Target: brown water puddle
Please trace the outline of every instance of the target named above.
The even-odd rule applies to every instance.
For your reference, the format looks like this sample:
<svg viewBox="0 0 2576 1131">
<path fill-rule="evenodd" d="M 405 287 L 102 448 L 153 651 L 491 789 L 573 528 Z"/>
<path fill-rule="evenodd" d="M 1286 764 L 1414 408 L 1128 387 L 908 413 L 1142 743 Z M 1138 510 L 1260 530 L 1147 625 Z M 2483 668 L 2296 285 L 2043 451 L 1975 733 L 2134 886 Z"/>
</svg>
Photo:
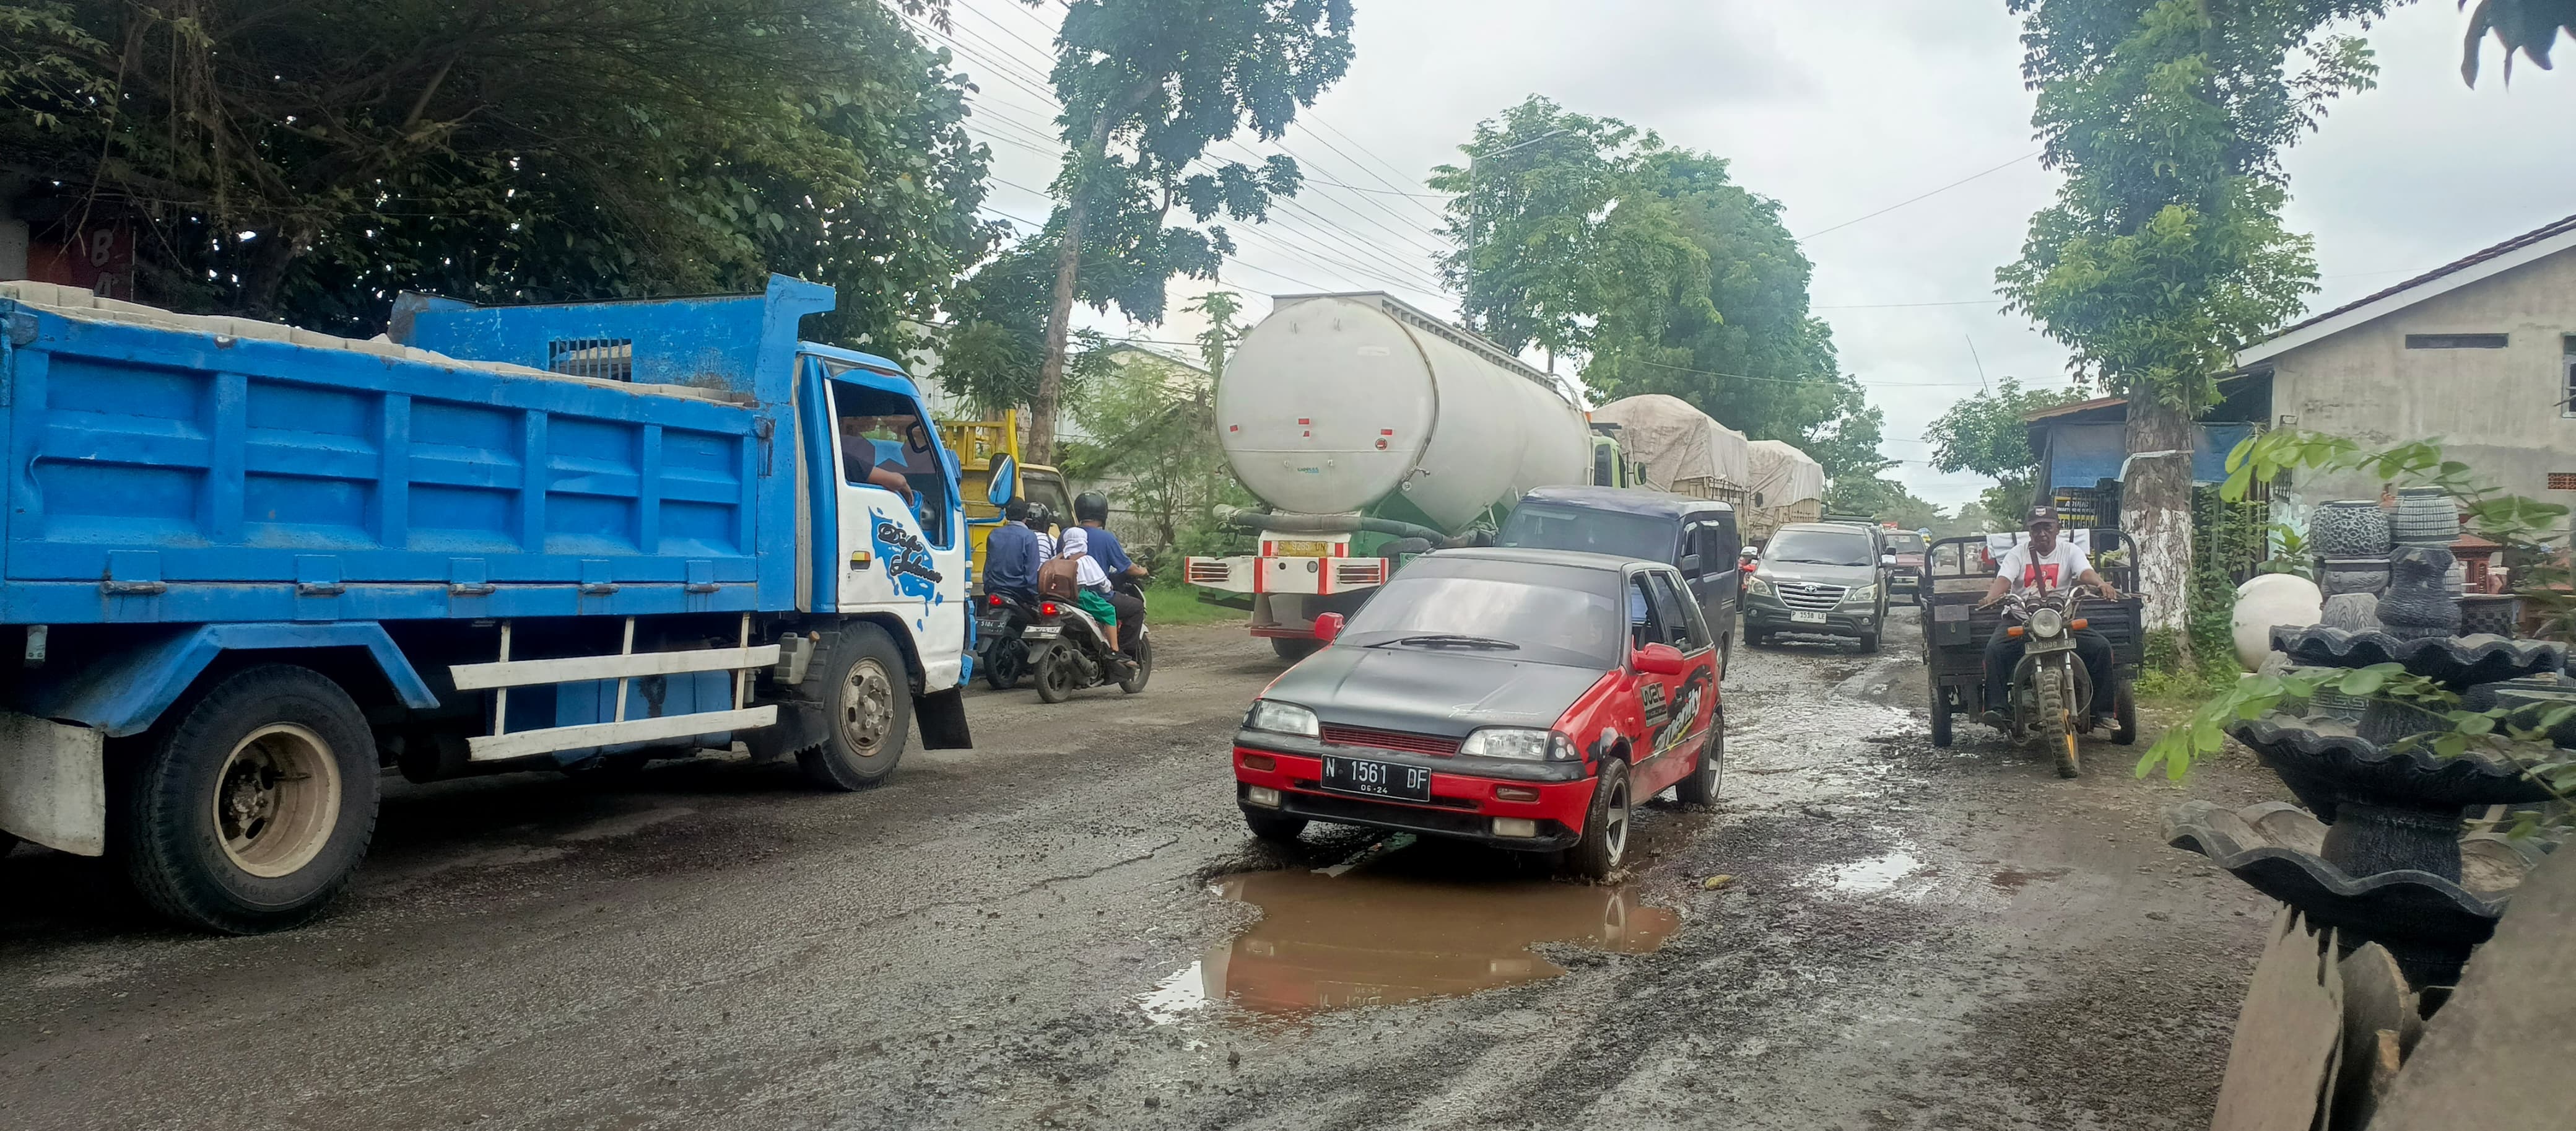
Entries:
<svg viewBox="0 0 2576 1131">
<path fill-rule="evenodd" d="M 1183 971 L 1156 993 L 1167 1006 L 1229 999 L 1243 1009 L 1277 1015 L 1459 995 L 1553 977 L 1566 971 L 1528 949 L 1534 943 L 1562 943 L 1614 953 L 1646 953 L 1657 949 L 1680 924 L 1675 911 L 1642 905 L 1628 889 L 1529 881 L 1441 882 L 1363 873 L 1333 877 L 1301 870 L 1240 875 L 1219 882 L 1221 896 L 1261 907 L 1263 919 L 1230 942 L 1210 949 L 1192 970 Z"/>
</svg>

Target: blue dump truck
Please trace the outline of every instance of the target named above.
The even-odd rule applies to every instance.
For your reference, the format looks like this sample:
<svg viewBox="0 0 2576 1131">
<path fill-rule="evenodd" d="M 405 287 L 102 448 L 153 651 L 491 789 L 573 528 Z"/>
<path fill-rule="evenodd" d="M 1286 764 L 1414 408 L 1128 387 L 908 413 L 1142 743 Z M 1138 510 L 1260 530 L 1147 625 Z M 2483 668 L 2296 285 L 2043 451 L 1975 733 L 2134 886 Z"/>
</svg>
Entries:
<svg viewBox="0 0 2576 1131">
<path fill-rule="evenodd" d="M 39 283 L 0 284 L 0 422 L 9 504 L 0 518 L 0 645 L 24 642 L 20 662 L 0 664 L 0 832 L 70 852 L 114 857 L 149 904 L 179 920 L 230 933 L 279 929 L 311 918 L 345 885 L 369 845 L 384 768 L 421 782 L 496 771 L 634 766 L 653 756 L 743 741 L 756 757 L 792 757 L 821 786 L 862 790 L 894 770 L 916 722 L 927 747 L 964 747 L 969 565 L 957 469 L 912 381 L 888 359 L 797 340 L 800 317 L 833 308 L 831 288 L 774 276 L 761 296 L 504 307 L 404 294 L 389 336 L 362 342 L 243 319 L 186 316 Z M 1007 502 L 1014 475 L 1003 466 L 988 493 Z"/>
</svg>

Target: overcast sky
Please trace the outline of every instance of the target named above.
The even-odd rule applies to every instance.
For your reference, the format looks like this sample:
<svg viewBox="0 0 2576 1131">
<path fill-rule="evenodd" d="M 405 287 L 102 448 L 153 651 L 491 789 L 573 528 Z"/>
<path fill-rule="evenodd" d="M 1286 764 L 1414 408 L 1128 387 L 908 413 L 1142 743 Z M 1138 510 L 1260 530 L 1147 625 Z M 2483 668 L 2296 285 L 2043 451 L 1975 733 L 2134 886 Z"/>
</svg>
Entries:
<svg viewBox="0 0 2576 1131">
<path fill-rule="evenodd" d="M 1265 311 L 1264 295 L 1314 289 L 1386 289 L 1445 315 L 1456 309 L 1429 274 L 1439 203 L 1420 184 L 1433 165 L 1453 160 L 1475 123 L 1536 92 L 1579 112 L 1620 118 L 1731 161 L 1737 183 L 1784 202 L 1786 221 L 1816 264 L 1815 308 L 1833 326 L 1844 364 L 1887 414 L 1885 453 L 1914 492 L 1948 507 L 1975 496 L 1984 479 L 1933 471 L 1922 427 L 1984 378 L 2064 385 L 2064 353 L 1993 299 L 1993 270 L 2016 256 L 2029 214 L 2049 201 L 2056 178 L 2036 164 L 2015 22 L 2000 0 L 1864 0 L 1784 4 L 1771 0 L 1358 0 L 1354 65 L 1282 143 L 1309 173 L 1309 188 L 1269 226 L 1234 228 L 1242 249 L 1222 280 Z M 2337 103 L 2323 130 L 2292 152 L 2292 226 L 2317 238 L 2325 309 L 2576 211 L 2576 73 L 2519 68 L 2509 91 L 2491 51 L 2480 89 L 2465 89 L 2456 71 L 2463 18 L 2452 3 L 2427 0 L 2370 32 L 2383 69 L 2381 88 Z M 981 88 L 970 129 L 994 144 L 993 210 L 1042 221 L 1056 161 L 1045 73 L 1058 4 L 1031 9 L 1013 0 L 960 0 L 948 42 Z M 1159 327 L 1102 326 L 1147 339 L 1182 341 L 1196 328 L 1178 319 Z M 2000 165 L 2001 170 L 1858 224 L 1847 222 Z M 1220 145 L 1216 156 L 1239 159 L 1283 147 Z"/>
</svg>

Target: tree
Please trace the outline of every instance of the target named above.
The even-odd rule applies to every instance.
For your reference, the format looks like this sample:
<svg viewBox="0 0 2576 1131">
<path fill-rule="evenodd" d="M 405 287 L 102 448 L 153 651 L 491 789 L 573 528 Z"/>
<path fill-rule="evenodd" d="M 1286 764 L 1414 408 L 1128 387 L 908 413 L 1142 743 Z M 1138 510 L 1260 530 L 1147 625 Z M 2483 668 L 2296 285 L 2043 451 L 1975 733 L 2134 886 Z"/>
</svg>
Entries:
<svg viewBox="0 0 2576 1131">
<path fill-rule="evenodd" d="M 832 0 L 487 0 L 461 4 L 413 0 L 331 5 L 291 0 L 60 0 L 0 4 L 0 152 L 50 190 L 31 204 L 62 234 L 105 219 L 137 226 L 142 296 L 184 310 L 246 314 L 347 333 L 381 328 L 393 290 L 416 287 L 484 301 L 554 300 L 753 288 L 773 269 L 836 284 L 842 300 L 826 331 L 901 348 L 904 314 L 935 307 L 958 273 L 992 246 L 997 229 L 975 219 L 986 154 L 963 133 L 963 85 L 880 4 Z"/>
<path fill-rule="evenodd" d="M 2074 373 L 2129 399 L 2122 527 L 2137 542 L 2139 575 L 2150 628 L 2181 629 L 2189 569 L 2192 421 L 2210 405 L 2236 348 L 2296 314 L 2316 284 L 2309 239 L 2285 229 L 2279 215 L 2287 193 L 2280 151 L 2317 124 L 2333 96 L 2369 86 L 2376 67 L 2359 39 L 2319 30 L 2338 21 L 2371 19 L 2387 6 L 2380 0 L 2007 0 L 2025 19 L 2025 76 L 2040 93 L 2034 117 L 2048 164 L 2066 175 L 2056 202 L 2033 217 L 2021 259 L 1997 272 L 2008 305 L 2032 316 L 2048 336 L 2069 347 Z"/>
<path fill-rule="evenodd" d="M 1999 514 L 2016 514 L 2033 499 L 2038 457 L 2028 446 L 2028 414 L 2083 399 L 2083 389 L 2023 389 L 2015 378 L 2004 378 L 1997 389 L 1961 399 L 1926 428 L 1936 469 L 1949 472 L 1968 471 L 1998 480 L 1980 501 L 1982 510 Z"/>
<path fill-rule="evenodd" d="M 1882 522 L 1892 521 L 1909 530 L 1933 526 L 1946 521 L 1938 506 L 1915 496 L 1901 483 L 1875 475 L 1838 478 L 1827 490 L 1824 505 L 1827 513 L 1868 516 Z"/>
<path fill-rule="evenodd" d="M 1041 238 L 1056 254 L 1042 362 L 1031 402 L 1030 459 L 1051 459 L 1073 308 L 1078 297 L 1100 307 L 1114 301 L 1133 319 L 1153 324 L 1163 316 L 1164 282 L 1174 274 L 1210 279 L 1232 245 L 1220 225 L 1205 232 L 1164 223 L 1175 206 L 1203 224 L 1222 214 L 1241 221 L 1260 221 L 1274 196 L 1294 195 L 1301 177 L 1293 159 L 1275 155 L 1258 167 L 1229 162 L 1195 174 L 1186 172 L 1214 144 L 1248 126 L 1261 139 L 1274 140 L 1346 70 L 1352 53 L 1350 0 L 1067 0 L 1052 77 L 1067 154 L 1052 188 L 1061 202 Z"/>
<path fill-rule="evenodd" d="M 1445 234 L 1455 248 L 1442 267 L 1472 325 L 1510 350 L 1537 345 L 1553 356 L 1579 355 L 1583 380 L 1597 397 L 1673 394 L 1752 438 L 1788 441 L 1809 452 L 1836 478 L 1869 477 L 1890 464 L 1878 454 L 1882 417 L 1839 366 L 1829 327 L 1808 312 L 1811 266 L 1779 219 L 1780 205 L 1732 183 L 1723 158 L 1665 146 L 1657 136 L 1615 119 L 1588 117 L 1535 95 L 1477 128 L 1466 166 L 1441 166 L 1429 184 L 1454 193 Z"/>
</svg>

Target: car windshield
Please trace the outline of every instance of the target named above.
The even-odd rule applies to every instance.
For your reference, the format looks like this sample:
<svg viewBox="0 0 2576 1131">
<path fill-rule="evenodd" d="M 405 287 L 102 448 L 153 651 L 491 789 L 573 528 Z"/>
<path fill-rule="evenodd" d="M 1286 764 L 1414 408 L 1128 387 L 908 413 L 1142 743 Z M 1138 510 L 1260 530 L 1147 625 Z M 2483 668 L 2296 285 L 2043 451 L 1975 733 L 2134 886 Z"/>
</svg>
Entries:
<svg viewBox="0 0 2576 1131">
<path fill-rule="evenodd" d="M 1927 547 L 1926 539 L 1918 533 L 1897 532 L 1887 536 L 1891 552 L 1903 554 L 1923 554 Z"/>
<path fill-rule="evenodd" d="M 1620 663 L 1627 619 L 1610 594 L 1546 584 L 1551 578 L 1524 579 L 1468 576 L 1419 576 L 1407 574 L 1382 587 L 1345 627 L 1339 641 L 1357 646 L 1472 651 L 1548 663 L 1608 667 Z M 1607 571 L 1587 571 L 1615 581 Z"/>
<path fill-rule="evenodd" d="M 1677 524 L 1668 518 L 1597 510 L 1538 501 L 1524 501 L 1510 516 L 1495 539 L 1498 546 L 1576 551 L 1669 563 L 1677 532 Z"/>
<path fill-rule="evenodd" d="M 1870 557 L 1871 539 L 1866 533 L 1808 529 L 1782 531 L 1765 550 L 1764 560 L 1773 563 L 1798 563 L 1853 567 L 1866 567 L 1875 564 Z"/>
</svg>

